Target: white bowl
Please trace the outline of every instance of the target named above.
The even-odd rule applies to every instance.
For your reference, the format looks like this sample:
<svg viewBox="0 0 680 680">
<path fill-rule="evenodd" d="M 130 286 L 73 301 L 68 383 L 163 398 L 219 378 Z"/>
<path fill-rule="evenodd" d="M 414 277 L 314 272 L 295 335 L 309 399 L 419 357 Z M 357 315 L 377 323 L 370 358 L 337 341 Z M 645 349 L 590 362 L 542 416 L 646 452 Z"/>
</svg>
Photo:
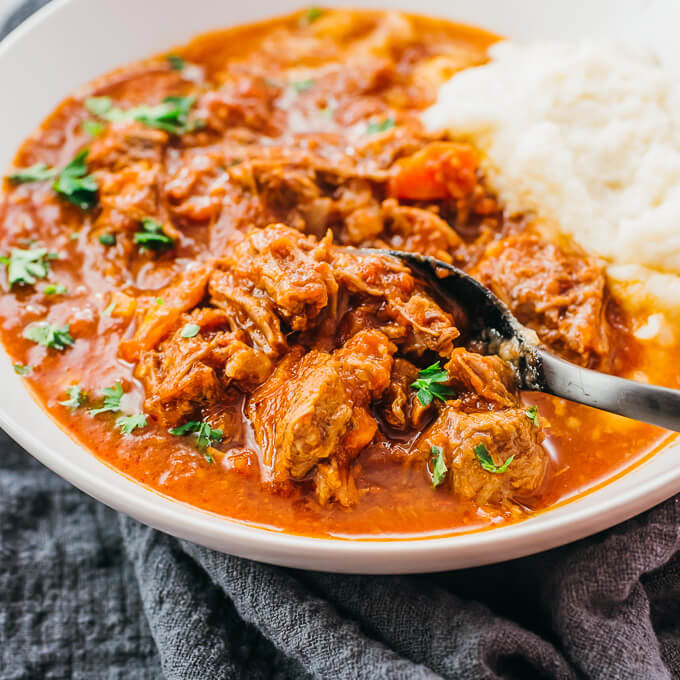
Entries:
<svg viewBox="0 0 680 680">
<path fill-rule="evenodd" d="M 612 526 L 664 500 L 680 490 L 680 447 L 676 443 L 597 491 L 518 524 L 454 537 L 411 540 L 350 540 L 305 538 L 250 527 L 160 496 L 111 469 L 72 441 L 31 397 L 4 357 L 0 357 L 0 426 L 46 466 L 91 496 L 156 528 L 224 552 L 286 566 L 352 573 L 397 573 L 433 571 L 473 566 L 517 557 L 556 546 Z M 221 0 L 194 0 L 189 6 L 182 0 L 56 0 L 15 30 L 0 46 L 0 92 L 6 93 L 0 137 L 0 167 L 8 167 L 19 144 L 67 94 L 96 76 L 121 65 L 183 43 L 198 33 L 294 10 L 300 4 L 294 0 L 252 0 L 240 3 Z M 481 26 L 516 39 L 596 36 L 612 32 L 634 32 L 644 39 L 652 36 L 661 54 L 675 55 L 675 22 L 668 19 L 671 2 L 607 0 L 571 3 L 560 0 L 524 0 L 519 10 L 518 3 L 499 0 L 371 0 L 373 7 L 397 8 L 446 17 Z M 334 6 L 358 4 L 336 0 Z"/>
</svg>

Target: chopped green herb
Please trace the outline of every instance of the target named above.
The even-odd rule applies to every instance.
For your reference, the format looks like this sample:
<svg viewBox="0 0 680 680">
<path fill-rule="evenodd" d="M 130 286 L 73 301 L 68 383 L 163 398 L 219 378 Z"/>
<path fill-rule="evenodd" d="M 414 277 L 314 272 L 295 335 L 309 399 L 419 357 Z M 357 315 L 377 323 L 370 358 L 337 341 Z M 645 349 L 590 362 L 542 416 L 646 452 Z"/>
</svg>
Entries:
<svg viewBox="0 0 680 680">
<path fill-rule="evenodd" d="M 102 96 L 104 97 L 90 97 L 85 101 L 85 105 L 89 112 L 100 117 L 105 117 L 111 110 L 113 106 L 112 99 L 109 97 Z"/>
<path fill-rule="evenodd" d="M 440 485 L 444 480 L 448 471 L 443 454 L 443 448 L 436 446 L 431 446 L 431 456 L 433 460 L 432 474 L 433 486 L 436 487 Z"/>
<path fill-rule="evenodd" d="M 126 110 L 113 107 L 111 99 L 107 97 L 96 97 L 90 98 L 84 103 L 90 112 L 112 122 L 135 120 L 149 126 L 163 130 L 171 134 L 181 134 L 195 129 L 202 126 L 202 122 L 196 121 L 189 121 L 189 112 L 195 101 L 195 97 L 191 96 L 185 97 L 172 96 L 164 98 L 160 104 L 153 106 L 145 105 Z"/>
<path fill-rule="evenodd" d="M 200 330 L 200 326 L 193 324 L 186 324 L 182 330 L 181 335 L 182 338 L 193 338 L 198 334 Z"/>
<path fill-rule="evenodd" d="M 59 402 L 63 406 L 74 410 L 83 406 L 87 400 L 87 394 L 80 385 L 75 384 L 68 387 L 66 391 L 69 399 Z"/>
<path fill-rule="evenodd" d="M 49 260 L 53 259 L 45 248 L 38 248 L 26 250 L 16 248 L 11 250 L 10 257 L 4 257 L 0 258 L 0 262 L 8 266 L 8 279 L 10 287 L 16 284 L 33 285 L 37 279 L 42 279 L 46 278 L 49 272 Z"/>
<path fill-rule="evenodd" d="M 188 119 L 189 112 L 195 101 L 195 96 L 187 97 L 166 97 L 159 105 L 152 107 L 141 107 L 133 110 L 134 119 L 151 127 L 156 127 L 172 134 L 180 134 L 193 129 L 196 124 L 192 125 Z"/>
<path fill-rule="evenodd" d="M 60 197 L 84 210 L 91 209 L 98 203 L 98 186 L 94 176 L 87 174 L 87 162 L 88 150 L 84 149 L 63 169 L 53 184 L 54 189 Z"/>
<path fill-rule="evenodd" d="M 8 175 L 8 179 L 14 183 L 26 183 L 49 180 L 56 174 L 56 171 L 48 166 L 43 162 L 39 162 L 29 167 Z"/>
<path fill-rule="evenodd" d="M 199 450 L 203 451 L 204 455 L 209 462 L 213 462 L 213 458 L 206 450 L 209 445 L 214 441 L 221 441 L 224 432 L 220 429 L 212 429 L 208 422 L 190 421 L 181 426 L 169 429 L 169 433 L 176 436 L 185 436 L 191 434 L 197 434 L 197 445 Z"/>
<path fill-rule="evenodd" d="M 163 231 L 162 224 L 150 218 L 146 218 L 142 220 L 142 231 L 139 231 L 134 234 L 134 242 L 142 246 L 154 249 L 158 249 L 172 246 L 174 243 L 174 239 L 166 235 Z"/>
<path fill-rule="evenodd" d="M 381 121 L 370 121 L 367 126 L 366 130 L 366 134 L 370 135 L 384 132 L 391 129 L 395 126 L 395 121 L 394 117 L 390 115 L 385 118 Z"/>
<path fill-rule="evenodd" d="M 92 138 L 98 137 L 105 130 L 105 126 L 102 122 L 88 119 L 88 120 L 83 121 L 82 126 L 83 130 Z"/>
<path fill-rule="evenodd" d="M 439 361 L 438 361 L 425 369 L 419 371 L 417 380 L 412 383 L 411 387 L 418 390 L 417 397 L 420 402 L 423 406 L 427 406 L 432 403 L 433 397 L 443 401 L 455 397 L 455 393 L 452 388 L 444 384 L 450 379 L 447 371 L 441 368 Z"/>
<path fill-rule="evenodd" d="M 155 303 L 158 305 L 163 305 L 164 303 L 163 299 L 159 297 L 155 298 Z"/>
<path fill-rule="evenodd" d="M 68 293 L 68 289 L 64 285 L 60 283 L 50 284 L 43 289 L 43 293 L 46 295 L 64 295 Z"/>
<path fill-rule="evenodd" d="M 305 13 L 301 19 L 300 22 L 302 26 L 306 26 L 312 23 L 317 20 L 322 16 L 324 12 L 321 8 L 315 6 L 311 6 Z"/>
<path fill-rule="evenodd" d="M 28 374 L 32 373 L 33 367 L 29 365 L 17 364 L 13 364 L 13 368 L 16 374 L 23 376 L 30 375 Z"/>
<path fill-rule="evenodd" d="M 101 244 L 107 246 L 112 246 L 116 244 L 116 235 L 111 233 L 104 233 L 99 235 L 98 239 Z"/>
<path fill-rule="evenodd" d="M 315 84 L 315 80 L 311 79 L 306 79 L 304 80 L 291 82 L 290 84 L 294 91 L 299 94 L 304 92 L 312 88 Z"/>
<path fill-rule="evenodd" d="M 107 412 L 116 412 L 120 411 L 120 403 L 123 396 L 124 392 L 121 382 L 117 381 L 111 388 L 103 388 L 102 392 L 104 396 L 103 404 L 101 407 L 94 409 L 90 409 L 89 413 L 92 417 Z"/>
<path fill-rule="evenodd" d="M 27 327 L 24 331 L 24 337 L 38 344 L 61 351 L 73 345 L 75 341 L 71 336 L 69 332 L 69 325 L 67 324 L 62 327 L 55 326 L 45 322 L 40 322 Z"/>
<path fill-rule="evenodd" d="M 533 405 L 525 412 L 527 416 L 537 428 L 540 426 L 540 423 L 538 415 L 538 407 L 535 405 Z"/>
<path fill-rule="evenodd" d="M 69 235 L 69 239 L 72 240 L 76 240 L 79 238 L 80 232 L 76 231 L 74 231 Z"/>
<path fill-rule="evenodd" d="M 111 316 L 112 313 L 115 308 L 115 302 L 112 301 L 102 312 L 102 316 Z"/>
<path fill-rule="evenodd" d="M 173 70 L 178 71 L 182 71 L 186 66 L 186 62 L 183 58 L 178 55 L 173 54 L 169 54 L 166 58 L 169 65 Z"/>
<path fill-rule="evenodd" d="M 145 428 L 147 424 L 146 414 L 140 413 L 139 414 L 127 416 L 121 416 L 117 418 L 115 425 L 120 429 L 123 434 L 128 435 L 132 433 L 137 428 Z"/>
<path fill-rule="evenodd" d="M 483 444 L 479 444 L 473 449 L 476 456 L 480 462 L 482 468 L 488 472 L 497 474 L 504 473 L 514 458 L 512 454 L 503 464 L 499 466 L 494 463 L 485 445 Z"/>
</svg>

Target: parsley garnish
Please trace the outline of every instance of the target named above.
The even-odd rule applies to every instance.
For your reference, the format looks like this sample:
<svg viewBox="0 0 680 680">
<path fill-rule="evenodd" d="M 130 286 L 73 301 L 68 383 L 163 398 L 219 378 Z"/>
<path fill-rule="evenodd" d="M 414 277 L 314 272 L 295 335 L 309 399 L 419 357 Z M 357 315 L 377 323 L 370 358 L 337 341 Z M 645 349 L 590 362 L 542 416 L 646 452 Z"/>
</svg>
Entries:
<svg viewBox="0 0 680 680">
<path fill-rule="evenodd" d="M 56 171 L 48 166 L 43 162 L 39 162 L 29 167 L 8 175 L 8 179 L 14 183 L 25 183 L 49 180 L 56 174 Z"/>
<path fill-rule="evenodd" d="M 90 97 L 85 101 L 85 105 L 89 112 L 97 116 L 106 117 L 113 107 L 112 99 L 109 97 L 102 96 L 98 97 Z"/>
<path fill-rule="evenodd" d="M 86 161 L 89 151 L 85 149 L 74 157 L 72 161 L 63 169 L 53 184 L 54 189 L 60 197 L 84 210 L 92 208 L 98 203 L 98 186 L 94 177 L 87 174 L 87 165 Z"/>
<path fill-rule="evenodd" d="M 172 134 L 180 134 L 194 129 L 201 124 L 197 122 L 192 124 L 188 120 L 188 114 L 195 101 L 195 96 L 187 97 L 166 97 L 159 105 L 152 107 L 139 107 L 134 114 L 134 119 L 151 127 L 156 127 Z"/>
<path fill-rule="evenodd" d="M 98 137 L 105 129 L 105 125 L 99 121 L 91 120 L 87 120 L 83 121 L 82 126 L 83 130 L 92 138 Z"/>
<path fill-rule="evenodd" d="M 111 301 L 109 305 L 102 311 L 102 316 L 111 316 L 113 311 L 115 310 L 116 305 L 114 301 Z"/>
<path fill-rule="evenodd" d="M 139 231 L 134 234 L 134 242 L 145 247 L 156 249 L 173 246 L 174 240 L 163 232 L 162 224 L 150 218 L 144 218 L 142 221 L 142 231 Z"/>
<path fill-rule="evenodd" d="M 168 64 L 172 70 L 178 71 L 182 71 L 186 66 L 186 62 L 183 58 L 178 55 L 173 54 L 169 54 L 166 58 Z"/>
<path fill-rule="evenodd" d="M 370 121 L 367 126 L 366 130 L 366 134 L 370 135 L 384 132 L 391 129 L 395 126 L 395 121 L 394 117 L 390 115 L 385 118 L 381 121 Z"/>
<path fill-rule="evenodd" d="M 540 422 L 538 416 L 538 408 L 536 405 L 532 405 L 525 413 L 526 415 L 532 422 L 536 427 L 540 427 Z"/>
<path fill-rule="evenodd" d="M 444 480 L 448 471 L 443 454 L 443 448 L 436 446 L 431 446 L 431 456 L 433 460 L 432 474 L 433 486 L 436 487 L 440 485 Z"/>
<path fill-rule="evenodd" d="M 69 398 L 66 400 L 59 402 L 62 405 L 73 410 L 74 410 L 83 406 L 87 399 L 87 394 L 80 385 L 75 384 L 68 387 L 66 391 Z"/>
<path fill-rule="evenodd" d="M 90 409 L 89 414 L 92 416 L 107 412 L 116 412 L 120 411 L 120 401 L 124 394 L 124 390 L 120 381 L 117 381 L 111 388 L 103 388 L 102 392 L 104 396 L 103 404 L 100 408 Z"/>
<path fill-rule="evenodd" d="M 306 26 L 312 23 L 318 19 L 322 16 L 324 12 L 321 8 L 315 6 L 311 6 L 305 13 L 301 19 L 300 22 L 302 26 Z"/>
<path fill-rule="evenodd" d="M 505 472 L 510 464 L 514 460 L 514 455 L 512 455 L 500 466 L 496 465 L 490 455 L 485 445 L 483 444 L 479 444 L 473 449 L 476 456 L 480 462 L 482 468 L 487 472 L 499 474 Z"/>
<path fill-rule="evenodd" d="M 98 239 L 100 243 L 105 246 L 112 246 L 116 244 L 116 235 L 108 232 L 99 235 Z"/>
<path fill-rule="evenodd" d="M 304 92 L 312 88 L 315 84 L 315 80 L 311 79 L 306 79 L 304 80 L 291 82 L 291 86 L 295 92 L 299 94 Z"/>
<path fill-rule="evenodd" d="M 55 326 L 41 321 L 26 328 L 23 333 L 24 337 L 38 344 L 61 351 L 73 345 L 75 341 L 71 336 L 69 332 L 69 325 L 67 324 L 62 327 Z"/>
<path fill-rule="evenodd" d="M 224 432 L 220 429 L 212 429 L 208 422 L 190 421 L 181 426 L 169 429 L 169 433 L 176 436 L 183 436 L 191 434 L 197 434 L 197 445 L 199 450 L 203 451 L 205 457 L 208 462 L 213 462 L 213 458 L 206 450 L 209 445 L 214 441 L 221 441 Z"/>
<path fill-rule="evenodd" d="M 417 397 L 423 406 L 429 406 L 435 397 L 443 401 L 449 398 L 455 397 L 455 393 L 452 388 L 441 383 L 446 383 L 449 379 L 447 371 L 441 368 L 439 361 L 424 369 L 418 372 L 418 380 L 411 384 L 411 387 L 418 390 Z"/>
<path fill-rule="evenodd" d="M 38 278 L 42 279 L 46 278 L 49 272 L 49 264 L 48 260 L 53 258 L 47 249 L 43 248 L 38 248 L 26 250 L 16 248 L 11 250 L 10 257 L 0 257 L 0 262 L 8 266 L 8 278 L 10 286 L 19 283 L 27 285 L 31 285 L 35 283 Z"/>
<path fill-rule="evenodd" d="M 145 428 L 147 424 L 146 414 L 140 413 L 139 414 L 127 416 L 120 416 L 116 421 L 115 425 L 120 429 L 123 434 L 128 435 L 132 433 L 137 428 Z"/>
<path fill-rule="evenodd" d="M 198 334 L 200 330 L 200 326 L 193 324 L 186 324 L 182 330 L 181 335 L 182 338 L 193 338 Z"/>
<path fill-rule="evenodd" d="M 23 376 L 30 375 L 28 374 L 32 373 L 33 367 L 29 365 L 25 365 L 16 363 L 18 364 L 13 364 L 13 368 L 16 374 Z"/>
<path fill-rule="evenodd" d="M 64 285 L 60 283 L 50 284 L 43 289 L 43 293 L 46 295 L 64 295 L 68 293 L 68 289 Z"/>
<path fill-rule="evenodd" d="M 91 113 L 113 122 L 132 120 L 138 121 L 146 125 L 160 129 L 172 134 L 181 134 L 202 126 L 199 121 L 189 122 L 188 117 L 189 112 L 195 101 L 195 97 L 191 96 L 185 97 L 172 96 L 164 98 L 160 104 L 153 106 L 144 105 L 127 110 L 123 110 L 113 106 L 111 98 L 107 97 L 93 97 L 86 100 L 85 105 Z"/>
</svg>

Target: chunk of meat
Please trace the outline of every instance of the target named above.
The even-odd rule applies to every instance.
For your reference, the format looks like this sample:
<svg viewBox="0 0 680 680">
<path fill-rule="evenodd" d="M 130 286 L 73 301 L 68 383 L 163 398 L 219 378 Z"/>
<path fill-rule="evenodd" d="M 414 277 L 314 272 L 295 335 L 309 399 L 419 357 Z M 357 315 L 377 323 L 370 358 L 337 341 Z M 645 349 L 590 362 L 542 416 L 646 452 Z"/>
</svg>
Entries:
<svg viewBox="0 0 680 680">
<path fill-rule="evenodd" d="M 158 209 L 158 180 L 162 174 L 163 150 L 168 141 L 168 133 L 150 128 L 132 120 L 108 124 L 103 133 L 92 142 L 88 157 L 88 166 L 96 177 L 99 189 L 99 204 L 101 209 L 95 222 L 95 232 L 121 232 L 136 230 L 143 218 L 156 216 Z"/>
<path fill-rule="evenodd" d="M 263 350 L 273 359 L 278 358 L 287 348 L 287 342 L 281 327 L 281 319 L 294 331 L 308 330 L 315 323 L 322 310 L 328 308 L 331 314 L 335 313 L 338 285 L 328 263 L 330 242 L 327 238 L 320 242 L 284 225 L 277 224 L 258 230 L 253 230 L 244 238 L 229 247 L 210 278 L 209 289 L 211 302 L 228 313 L 231 330 L 241 329 L 247 333 L 253 345 Z"/>
<path fill-rule="evenodd" d="M 416 397 L 416 392 L 411 386 L 413 382 L 417 380 L 419 371 L 417 367 L 407 360 L 396 357 L 394 362 L 389 385 L 382 398 L 380 412 L 385 421 L 393 428 L 399 431 L 405 431 L 411 429 L 420 429 L 428 416 L 433 413 L 434 403 L 424 407 Z"/>
<path fill-rule="evenodd" d="M 330 241 L 326 239 L 318 242 L 312 237 L 307 237 L 296 230 L 281 224 L 275 224 L 260 230 L 253 230 L 224 257 L 221 264 L 231 270 L 235 276 L 251 281 L 254 288 L 266 294 L 273 304 L 277 312 L 294 331 L 307 329 L 318 316 L 322 309 L 328 306 L 335 307 L 338 285 L 328 263 Z"/>
<path fill-rule="evenodd" d="M 406 265 L 393 258 L 375 253 L 361 253 L 337 246 L 333 251 L 331 266 L 338 282 L 351 293 L 361 293 L 378 298 L 383 302 L 375 312 L 375 316 L 382 321 L 384 330 L 403 352 L 420 355 L 428 349 L 448 357 L 453 347 L 453 342 L 459 335 L 453 316 L 443 311 L 436 302 L 416 288 L 416 282 Z"/>
<path fill-rule="evenodd" d="M 196 118 L 204 121 L 207 129 L 219 133 L 224 133 L 229 127 L 242 126 L 267 135 L 276 136 L 280 134 L 285 122 L 285 116 L 273 105 L 279 94 L 279 89 L 271 85 L 262 75 L 256 74 L 232 78 L 219 89 L 209 91 L 199 97 L 194 110 Z"/>
<path fill-rule="evenodd" d="M 160 165 L 144 161 L 139 161 L 115 172 L 98 171 L 96 175 L 99 187 L 99 202 L 101 211 L 95 222 L 95 231 L 119 232 L 134 231 L 144 218 L 157 215 L 158 197 L 157 185 L 161 170 Z"/>
<path fill-rule="evenodd" d="M 544 436 L 541 428 L 535 425 L 522 407 L 488 412 L 463 412 L 455 405 L 446 405 L 432 425 L 424 432 L 419 441 L 419 449 L 429 458 L 432 446 L 441 447 L 449 473 L 447 477 L 454 493 L 464 499 L 471 500 L 480 506 L 496 505 L 510 511 L 516 510 L 516 503 L 528 500 L 540 488 L 550 457 L 541 445 Z M 482 467 L 474 449 L 483 444 L 496 465 L 501 465 L 511 456 L 515 456 L 504 472 L 499 473 L 489 472 Z"/>
<path fill-rule="evenodd" d="M 431 143 L 416 153 L 400 160 L 393 166 L 388 188 L 388 195 L 399 199 L 416 200 L 438 200 L 462 198 L 471 193 L 477 184 L 477 174 L 478 156 L 474 148 L 467 144 L 440 141 Z"/>
<path fill-rule="evenodd" d="M 463 242 L 458 234 L 437 214 L 431 210 L 401 205 L 394 199 L 386 199 L 381 206 L 386 229 L 377 242 L 384 243 L 389 247 L 410 252 L 429 255 L 448 263 L 454 262 L 456 254 L 463 249 Z"/>
<path fill-rule="evenodd" d="M 163 148 L 169 141 L 169 136 L 167 132 L 146 126 L 141 123 L 133 121 L 124 121 L 108 124 L 103 133 L 92 141 L 87 159 L 89 167 L 94 170 L 105 169 L 112 172 L 123 169 L 137 162 L 144 162 L 155 165 L 161 163 Z"/>
<path fill-rule="evenodd" d="M 396 349 L 384 334 L 372 329 L 357 334 L 333 354 L 314 350 L 305 354 L 303 347 L 296 347 L 281 361 L 268 381 L 253 394 L 248 405 L 249 416 L 254 426 L 256 439 L 262 448 L 265 462 L 271 469 L 271 481 L 276 484 L 305 478 L 313 469 L 317 498 L 323 503 L 334 499 L 347 506 L 356 500 L 356 490 L 348 467 L 353 459 L 373 438 L 377 430 L 377 423 L 368 410 L 371 400 L 378 400 L 388 385 L 392 366 L 392 355 Z"/>
<path fill-rule="evenodd" d="M 337 281 L 347 290 L 351 293 L 362 293 L 371 296 L 407 299 L 415 288 L 415 280 L 408 267 L 395 258 L 385 256 L 379 253 L 367 252 L 360 252 L 346 248 L 336 247 L 333 252 L 331 267 Z"/>
<path fill-rule="evenodd" d="M 402 352 L 414 354 L 420 356 L 427 350 L 431 350 L 445 357 L 449 356 L 453 349 L 453 341 L 460 335 L 452 315 L 444 312 L 436 302 L 422 292 L 415 292 L 405 303 L 391 302 L 395 316 L 400 322 L 404 322 L 408 332 L 401 342 L 396 340 Z"/>
<path fill-rule="evenodd" d="M 598 365 L 607 355 L 609 346 L 608 330 L 605 318 L 605 278 L 603 265 L 594 257 L 568 252 L 557 245 L 524 232 L 495 242 L 486 251 L 484 257 L 472 274 L 485 285 L 492 289 L 511 309 L 521 322 L 536 331 L 542 341 L 570 360 L 586 366 Z"/>
<path fill-rule="evenodd" d="M 200 265 L 179 275 L 178 279 L 165 289 L 156 291 L 154 297 L 138 302 L 138 314 L 141 318 L 133 337 L 120 342 L 119 355 L 127 361 L 133 362 L 139 359 L 142 352 L 152 349 L 169 333 L 175 328 L 181 315 L 199 304 L 205 295 L 210 269 L 210 265 Z"/>
<path fill-rule="evenodd" d="M 186 223 L 200 223 L 215 219 L 219 216 L 225 203 L 230 203 L 224 198 L 228 195 L 230 177 L 225 168 L 229 163 L 224 153 L 212 147 L 207 149 L 201 148 L 173 149 L 167 154 L 166 161 L 167 180 L 164 185 L 165 195 L 168 200 L 168 208 L 175 218 Z"/>
<path fill-rule="evenodd" d="M 227 321 L 224 311 L 203 307 L 183 317 L 183 326 L 155 349 L 143 352 L 135 370 L 136 377 L 141 380 L 145 388 L 145 411 L 165 426 L 172 426 L 178 423 L 185 417 L 219 400 L 232 382 L 245 392 L 252 389 L 267 379 L 272 369 L 271 361 L 263 353 L 247 345 L 245 334 L 223 331 Z M 184 323 L 199 325 L 200 332 L 192 337 L 183 337 Z"/>
<path fill-rule="evenodd" d="M 467 351 L 463 348 L 455 348 L 451 354 L 450 359 L 445 367 L 449 374 L 451 381 L 451 385 L 457 393 L 466 392 L 474 399 L 482 399 L 497 408 L 504 408 L 516 406 L 519 402 L 515 372 L 511 365 L 496 355 L 483 355 Z"/>
<path fill-rule="evenodd" d="M 231 271 L 217 269 L 210 276 L 208 288 L 211 303 L 221 309 L 226 313 L 230 330 L 242 330 L 249 338 L 251 344 L 261 350 L 273 360 L 281 356 L 288 347 L 286 339 L 281 329 L 280 321 L 271 302 L 267 297 L 254 295 L 252 282 L 237 278 Z"/>
<path fill-rule="evenodd" d="M 333 207 L 339 221 L 344 225 L 343 242 L 352 245 L 358 245 L 371 243 L 382 233 L 384 226 L 384 218 L 380 203 L 375 197 L 372 185 L 367 179 L 351 178 L 339 186 L 335 193 Z"/>
</svg>

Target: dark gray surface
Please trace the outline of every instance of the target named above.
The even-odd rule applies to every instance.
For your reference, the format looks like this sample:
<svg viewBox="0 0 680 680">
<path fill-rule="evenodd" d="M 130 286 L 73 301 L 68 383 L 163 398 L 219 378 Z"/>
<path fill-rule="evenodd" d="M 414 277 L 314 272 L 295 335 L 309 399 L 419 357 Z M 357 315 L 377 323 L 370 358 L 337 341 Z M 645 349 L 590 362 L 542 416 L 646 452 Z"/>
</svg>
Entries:
<svg viewBox="0 0 680 680">
<path fill-rule="evenodd" d="M 390 679 L 458 678 L 471 680 L 552 678 L 653 679 L 680 677 L 680 496 L 641 516 L 593 538 L 536 556 L 483 568 L 417 577 L 370 577 L 330 575 L 276 568 L 220 554 L 166 536 L 102 506 L 50 473 L 0 432 L 0 678 L 171 679 L 255 678 Z M 14 15 L 9 24 L 16 25 L 23 15 Z"/>
</svg>

